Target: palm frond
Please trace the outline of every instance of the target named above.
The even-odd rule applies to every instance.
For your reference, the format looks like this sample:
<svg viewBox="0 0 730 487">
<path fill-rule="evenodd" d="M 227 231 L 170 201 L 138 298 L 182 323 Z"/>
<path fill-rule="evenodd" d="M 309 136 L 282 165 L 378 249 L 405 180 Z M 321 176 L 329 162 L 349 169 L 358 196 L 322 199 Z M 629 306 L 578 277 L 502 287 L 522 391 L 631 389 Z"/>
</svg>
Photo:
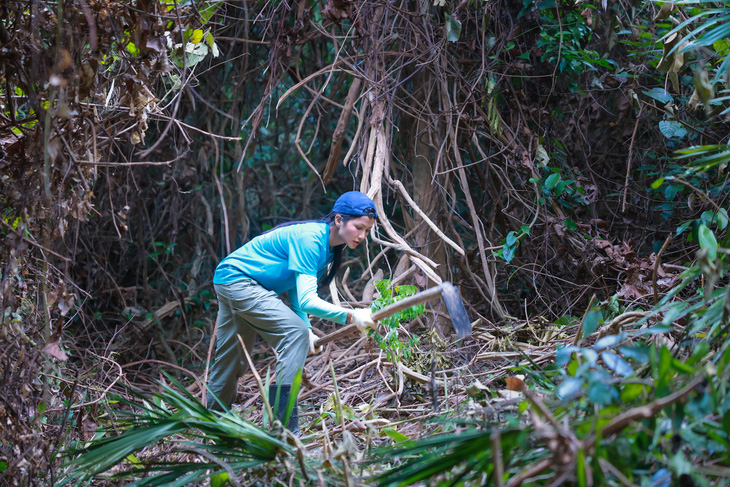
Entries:
<svg viewBox="0 0 730 487">
<path fill-rule="evenodd" d="M 266 465 L 273 471 L 280 467 L 278 459 L 287 457 L 296 458 L 294 448 L 278 437 L 274 431 L 269 432 L 229 411 L 220 412 L 209 410 L 173 378 L 168 377 L 172 385 L 162 384 L 162 389 L 151 403 L 139 392 L 134 393 L 136 400 L 120 399 L 121 403 L 132 409 L 117 412 L 123 426 L 129 427 L 122 434 L 95 439 L 86 448 L 66 451 L 65 475 L 57 485 L 81 485 L 115 468 L 122 470 L 113 474 L 113 478 L 137 479 L 131 485 L 149 486 L 184 485 L 227 471 L 237 474 L 248 469 Z M 164 454 L 174 459 L 170 461 L 148 461 L 134 457 L 138 453 L 157 444 L 164 439 L 170 440 Z M 182 462 L 178 459 L 185 453 L 195 457 L 195 461 Z M 306 476 L 306 472 L 298 472 L 299 476 Z M 126 463 L 130 465 L 121 468 Z"/>
<path fill-rule="evenodd" d="M 707 145 L 703 146 L 696 146 L 690 147 L 676 151 L 676 155 L 675 159 L 680 160 L 691 159 L 689 162 L 689 169 L 696 171 L 705 171 L 730 162 L 730 145 Z"/>
<path fill-rule="evenodd" d="M 437 477 L 443 477 L 442 485 L 454 485 L 462 481 L 471 481 L 481 478 L 485 475 L 491 476 L 493 472 L 492 430 L 459 431 L 426 438 L 417 442 L 409 442 L 408 446 L 383 448 L 372 452 L 372 458 L 382 461 L 405 460 L 402 464 L 376 477 L 379 486 L 384 487 L 405 486 L 424 481 L 431 485 L 435 485 L 433 480 Z M 502 451 L 518 451 L 514 447 L 525 440 L 527 434 L 519 428 L 505 430 L 501 432 Z M 503 460 L 506 464 L 511 460 L 503 455 Z"/>
</svg>

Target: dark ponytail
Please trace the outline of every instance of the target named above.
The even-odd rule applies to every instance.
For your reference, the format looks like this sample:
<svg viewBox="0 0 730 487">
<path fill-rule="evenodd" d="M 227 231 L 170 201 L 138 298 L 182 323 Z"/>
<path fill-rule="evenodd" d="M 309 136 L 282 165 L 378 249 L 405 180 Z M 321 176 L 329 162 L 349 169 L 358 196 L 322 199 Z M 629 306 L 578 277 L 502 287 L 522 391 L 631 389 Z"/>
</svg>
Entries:
<svg viewBox="0 0 730 487">
<path fill-rule="evenodd" d="M 341 265 L 342 260 L 342 256 L 345 245 L 343 244 L 333 248 L 333 258 L 332 262 L 328 271 L 321 279 L 319 283 L 319 287 L 328 287 L 335 277 Z"/>
<path fill-rule="evenodd" d="M 320 281 L 319 286 L 324 287 L 328 287 L 335 277 L 340 268 L 342 261 L 342 256 L 345 245 L 343 244 L 333 248 L 333 259 L 328 272 L 324 275 Z M 324 222 L 331 226 L 334 224 L 335 218 L 338 213 L 341 217 L 344 224 L 354 218 L 358 218 L 358 216 L 333 212 L 322 218 L 320 221 Z"/>
</svg>

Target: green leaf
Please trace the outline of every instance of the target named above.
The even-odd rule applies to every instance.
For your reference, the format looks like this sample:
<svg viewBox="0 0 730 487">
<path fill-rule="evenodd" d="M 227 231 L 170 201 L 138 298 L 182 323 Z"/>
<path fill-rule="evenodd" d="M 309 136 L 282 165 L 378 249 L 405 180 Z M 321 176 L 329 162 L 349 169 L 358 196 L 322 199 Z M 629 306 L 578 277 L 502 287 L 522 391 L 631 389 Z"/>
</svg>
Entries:
<svg viewBox="0 0 730 487">
<path fill-rule="evenodd" d="M 724 230 L 728 224 L 728 215 L 727 211 L 721 207 L 720 212 L 708 211 L 703 212 L 700 218 L 707 226 L 711 223 L 716 223 L 720 230 Z"/>
<path fill-rule="evenodd" d="M 618 400 L 620 396 L 616 388 L 608 384 L 601 380 L 597 380 L 593 377 L 588 393 L 588 399 L 599 406 L 605 407 Z"/>
<path fill-rule="evenodd" d="M 583 330 L 584 336 L 588 336 L 596 330 L 602 319 L 602 312 L 595 310 L 590 310 L 586 315 L 583 324 Z"/>
<path fill-rule="evenodd" d="M 671 201 L 675 198 L 681 186 L 675 185 L 670 184 L 665 187 L 665 192 L 664 190 L 666 200 Z"/>
<path fill-rule="evenodd" d="M 206 32 L 204 36 L 205 43 L 207 44 L 213 56 L 213 57 L 217 57 L 221 54 L 214 40 L 213 36 L 210 32 Z"/>
<path fill-rule="evenodd" d="M 664 177 L 658 179 L 651 184 L 652 189 L 657 189 L 664 183 L 665 179 Z"/>
<path fill-rule="evenodd" d="M 694 222 L 690 221 L 682 224 L 678 227 L 675 233 L 675 237 L 678 236 L 684 232 L 684 231 Z"/>
<path fill-rule="evenodd" d="M 200 15 L 202 24 L 206 24 L 214 14 L 217 10 L 221 3 L 224 3 L 221 1 L 212 1 L 206 3 L 205 6 L 199 8 Z"/>
<path fill-rule="evenodd" d="M 702 341 L 696 346 L 692 356 L 687 359 L 686 364 L 690 366 L 700 362 L 709 352 L 710 350 L 709 344 L 705 341 Z"/>
<path fill-rule="evenodd" d="M 210 480 L 210 487 L 224 487 L 226 483 L 228 483 L 229 479 L 229 475 L 227 472 L 223 472 L 212 476 Z"/>
<path fill-rule="evenodd" d="M 0 461 L 0 473 L 4 472 L 7 468 L 8 463 L 4 461 Z"/>
<path fill-rule="evenodd" d="M 552 173 L 546 180 L 544 184 L 545 190 L 549 191 L 553 188 L 560 182 L 561 178 L 560 174 L 556 173 Z"/>
<path fill-rule="evenodd" d="M 671 94 L 667 91 L 661 88 L 654 88 L 648 91 L 642 91 L 645 95 L 663 104 L 666 104 L 670 102 L 673 102 L 673 98 Z"/>
<path fill-rule="evenodd" d="M 673 358 L 671 363 L 673 368 L 678 372 L 688 374 L 693 374 L 696 372 L 692 366 L 688 365 L 680 360 Z"/>
<path fill-rule="evenodd" d="M 450 42 L 454 42 L 458 41 L 462 29 L 462 25 L 460 21 L 453 16 L 447 13 L 445 16 L 446 22 L 445 26 L 446 28 L 447 40 Z"/>
<path fill-rule="evenodd" d="M 577 453 L 576 470 L 577 482 L 579 487 L 585 487 L 589 484 L 587 482 L 586 467 L 586 461 L 584 449 L 580 448 Z"/>
<path fill-rule="evenodd" d="M 401 443 L 406 441 L 410 441 L 409 437 L 403 434 L 392 428 L 384 428 L 380 431 L 393 440 L 397 443 Z"/>
<path fill-rule="evenodd" d="M 633 401 L 643 394 L 647 387 L 646 385 L 637 383 L 625 383 L 622 388 L 620 393 L 621 401 L 625 403 L 629 403 Z"/>
<path fill-rule="evenodd" d="M 634 370 L 628 362 L 616 354 L 612 352 L 605 351 L 601 353 L 601 357 L 604 363 L 609 369 L 618 374 L 624 377 L 627 377 L 634 374 Z"/>
<path fill-rule="evenodd" d="M 577 230 L 577 225 L 574 221 L 570 219 L 567 219 L 564 221 L 565 227 L 571 230 Z"/>
<path fill-rule="evenodd" d="M 646 363 L 649 359 L 649 350 L 647 346 L 641 345 L 635 346 L 624 346 L 619 348 L 619 350 L 624 357 L 629 358 L 637 362 Z"/>
<path fill-rule="evenodd" d="M 503 250 L 502 255 L 503 259 L 507 262 L 511 262 L 511 261 L 514 257 L 517 246 L 513 246 L 505 245 L 502 250 Z"/>
<path fill-rule="evenodd" d="M 126 49 L 132 56 L 136 56 L 135 57 L 139 55 L 139 51 L 134 43 L 130 42 L 126 45 Z"/>
<path fill-rule="evenodd" d="M 672 138 L 674 137 L 681 138 L 687 135 L 687 131 L 680 122 L 673 121 L 667 120 L 663 120 L 659 122 L 659 128 L 663 135 L 667 138 Z"/>
<path fill-rule="evenodd" d="M 556 352 L 556 360 L 555 365 L 560 367 L 566 364 L 571 358 L 573 353 L 580 351 L 580 347 L 575 346 L 571 345 L 558 349 Z"/>
<path fill-rule="evenodd" d="M 698 230 L 698 242 L 701 248 L 707 249 L 710 259 L 714 259 L 717 254 L 718 243 L 714 234 L 706 225 L 702 224 Z"/>
<path fill-rule="evenodd" d="M 601 350 L 611 347 L 615 346 L 622 342 L 626 337 L 625 333 L 621 333 L 616 335 L 609 335 L 597 340 L 593 347 L 596 351 Z"/>
<path fill-rule="evenodd" d="M 521 231 L 525 234 L 529 236 L 530 234 L 530 227 L 527 225 L 522 225 L 520 228 Z"/>
<path fill-rule="evenodd" d="M 565 380 L 558 386 L 557 393 L 558 396 L 563 399 L 570 399 L 578 395 L 583 385 L 583 379 L 572 377 L 570 377 Z"/>
</svg>

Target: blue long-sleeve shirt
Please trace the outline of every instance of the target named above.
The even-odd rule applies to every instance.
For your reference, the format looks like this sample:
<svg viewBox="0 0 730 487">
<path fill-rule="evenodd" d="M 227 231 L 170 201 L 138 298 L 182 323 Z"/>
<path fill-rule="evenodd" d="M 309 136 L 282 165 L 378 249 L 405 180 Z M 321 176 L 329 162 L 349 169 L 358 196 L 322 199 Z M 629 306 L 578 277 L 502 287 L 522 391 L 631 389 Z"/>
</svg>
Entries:
<svg viewBox="0 0 730 487">
<path fill-rule="evenodd" d="M 244 279 L 253 279 L 265 288 L 280 294 L 287 292 L 292 309 L 308 324 L 307 314 L 342 324 L 346 322 L 347 310 L 321 299 L 317 293 L 317 281 L 326 271 L 333 257 L 329 247 L 329 225 L 324 222 L 308 222 L 279 228 L 254 238 L 222 260 L 216 269 L 213 280 L 214 284 L 225 284 Z"/>
</svg>

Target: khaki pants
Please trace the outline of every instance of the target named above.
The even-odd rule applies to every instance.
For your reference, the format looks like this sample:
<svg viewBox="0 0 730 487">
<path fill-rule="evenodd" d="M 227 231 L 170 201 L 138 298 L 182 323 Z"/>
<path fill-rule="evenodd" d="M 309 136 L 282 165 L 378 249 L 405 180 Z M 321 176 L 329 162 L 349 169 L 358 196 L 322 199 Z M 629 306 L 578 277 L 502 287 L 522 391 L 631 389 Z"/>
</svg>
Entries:
<svg viewBox="0 0 730 487">
<path fill-rule="evenodd" d="M 304 365 L 309 350 L 309 324 L 305 322 L 287 306 L 282 301 L 275 293 L 264 288 L 255 281 L 248 279 L 226 284 L 214 284 L 219 303 L 218 326 L 216 337 L 216 357 L 212 367 L 208 384 L 209 389 L 207 404 L 209 408 L 220 409 L 210 394 L 211 391 L 229 408 L 236 398 L 238 379 L 249 369 L 237 335 L 241 337 L 250 354 L 255 342 L 256 334 L 261 335 L 266 342 L 275 349 L 278 355 L 277 366 L 277 384 L 291 384 L 296 374 Z"/>
</svg>

